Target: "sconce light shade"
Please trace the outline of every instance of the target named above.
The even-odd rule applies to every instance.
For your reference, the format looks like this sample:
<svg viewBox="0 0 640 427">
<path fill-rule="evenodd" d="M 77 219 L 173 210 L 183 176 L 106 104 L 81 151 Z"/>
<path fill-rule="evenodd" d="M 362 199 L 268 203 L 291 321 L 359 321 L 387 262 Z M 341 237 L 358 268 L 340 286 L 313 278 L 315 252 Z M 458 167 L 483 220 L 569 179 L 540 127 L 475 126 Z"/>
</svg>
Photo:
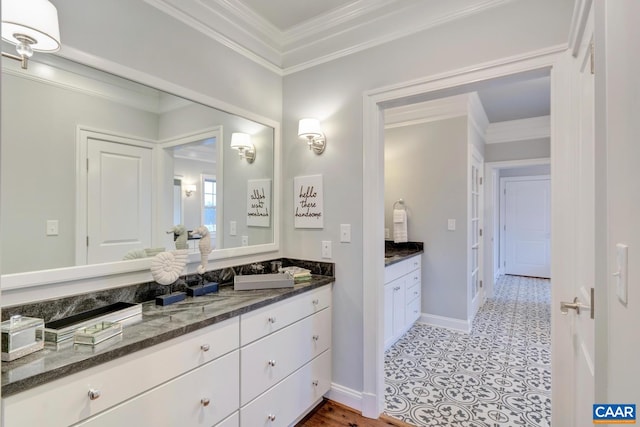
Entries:
<svg viewBox="0 0 640 427">
<path fill-rule="evenodd" d="M 253 163 L 254 159 L 255 161 L 256 151 L 254 146 L 251 142 L 251 138 L 249 134 L 237 132 L 231 134 L 231 141 L 230 145 L 232 149 L 238 150 L 240 157 L 246 159 L 248 163 Z"/>
<path fill-rule="evenodd" d="M 188 198 L 189 197 L 197 190 L 197 186 L 194 184 L 187 184 L 189 185 L 185 185 L 184 190 L 185 190 L 185 194 Z"/>
<path fill-rule="evenodd" d="M 309 148 L 317 154 L 321 154 L 324 150 L 326 146 L 326 138 L 320 126 L 319 120 L 314 118 L 304 118 L 299 120 L 298 136 L 307 140 Z"/>
<path fill-rule="evenodd" d="M 2 52 L 2 55 L 22 62 L 22 68 L 26 69 L 28 58 L 32 56 L 33 51 L 54 52 L 60 50 L 60 37 L 57 10 L 48 0 L 2 0 L 2 39 L 15 45 L 18 55 L 13 55 Z"/>
</svg>

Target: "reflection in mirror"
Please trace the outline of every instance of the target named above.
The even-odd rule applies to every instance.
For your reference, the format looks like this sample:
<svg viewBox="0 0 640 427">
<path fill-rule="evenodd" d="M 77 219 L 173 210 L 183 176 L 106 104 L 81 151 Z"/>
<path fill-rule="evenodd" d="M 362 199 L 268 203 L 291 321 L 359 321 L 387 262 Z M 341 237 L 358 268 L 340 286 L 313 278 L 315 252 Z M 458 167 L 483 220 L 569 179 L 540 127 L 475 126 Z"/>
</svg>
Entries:
<svg viewBox="0 0 640 427">
<path fill-rule="evenodd" d="M 2 60 L 1 186 L 1 270 L 3 274 L 19 273 L 119 261 L 174 248 L 173 238 L 165 232 L 180 222 L 190 230 L 202 225 L 209 227 L 216 250 L 274 243 L 273 222 L 267 227 L 249 226 L 247 219 L 248 180 L 274 180 L 274 128 L 157 90 L 53 55 L 33 60 L 27 71 L 7 60 Z M 249 133 L 258 153 L 253 165 L 239 160 L 236 151 L 229 146 L 232 132 Z M 190 247 L 197 251 L 195 240 Z"/>
</svg>

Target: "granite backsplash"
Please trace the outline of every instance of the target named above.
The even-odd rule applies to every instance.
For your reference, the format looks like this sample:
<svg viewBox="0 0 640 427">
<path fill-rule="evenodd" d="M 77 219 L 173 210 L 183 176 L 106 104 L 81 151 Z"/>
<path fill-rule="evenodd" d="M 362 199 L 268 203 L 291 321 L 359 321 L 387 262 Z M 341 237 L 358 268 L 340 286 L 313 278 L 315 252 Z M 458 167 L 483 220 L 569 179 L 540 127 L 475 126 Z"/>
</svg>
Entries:
<svg viewBox="0 0 640 427">
<path fill-rule="evenodd" d="M 2 308 L 2 321 L 7 320 L 13 315 L 19 314 L 25 316 L 41 318 L 47 322 L 96 308 L 102 307 L 119 301 L 135 303 L 140 303 L 152 300 L 157 296 L 171 292 L 184 290 L 188 285 L 199 284 L 200 276 L 196 274 L 181 276 L 172 286 L 162 286 L 155 282 L 144 283 L 50 300 L 44 300 L 22 305 L 11 306 Z M 279 258 L 270 260 L 235 266 L 206 272 L 203 276 L 205 281 L 218 283 L 221 285 L 232 284 L 235 275 L 271 273 L 278 262 L 282 263 L 282 267 L 297 266 L 311 270 L 312 274 L 325 276 L 334 277 L 334 263 L 302 260 L 287 258 Z"/>
</svg>

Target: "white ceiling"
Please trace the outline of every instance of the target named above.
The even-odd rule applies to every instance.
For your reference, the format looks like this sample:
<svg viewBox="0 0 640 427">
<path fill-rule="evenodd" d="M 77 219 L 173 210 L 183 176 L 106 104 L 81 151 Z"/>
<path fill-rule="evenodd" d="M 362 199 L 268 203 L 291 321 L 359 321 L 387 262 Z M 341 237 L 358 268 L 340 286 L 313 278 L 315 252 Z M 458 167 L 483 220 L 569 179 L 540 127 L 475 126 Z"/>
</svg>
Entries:
<svg viewBox="0 0 640 427">
<path fill-rule="evenodd" d="M 261 65 L 283 75 L 289 74 L 451 21 L 517 0 L 146 0 L 150 4 Z M 549 115 L 549 77 L 493 85 L 478 92 L 490 122 L 521 119 Z"/>
</svg>

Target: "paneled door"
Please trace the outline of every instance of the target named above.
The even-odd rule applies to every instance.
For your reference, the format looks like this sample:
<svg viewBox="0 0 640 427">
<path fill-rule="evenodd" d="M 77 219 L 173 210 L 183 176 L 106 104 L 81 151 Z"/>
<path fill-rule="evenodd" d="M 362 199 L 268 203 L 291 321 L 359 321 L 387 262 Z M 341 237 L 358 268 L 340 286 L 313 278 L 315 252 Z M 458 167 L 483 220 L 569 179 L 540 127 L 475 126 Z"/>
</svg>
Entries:
<svg viewBox="0 0 640 427">
<path fill-rule="evenodd" d="M 92 264 L 122 260 L 128 251 L 151 247 L 152 149 L 123 143 L 121 138 L 110 139 L 103 135 L 99 137 L 95 136 L 87 138 L 87 249 L 87 263 Z"/>
<path fill-rule="evenodd" d="M 503 224 L 503 230 L 505 237 L 505 261 L 504 270 L 506 274 L 550 278 L 550 235 L 551 225 L 550 216 L 551 212 L 550 201 L 550 180 L 548 176 L 540 177 L 503 178 L 503 192 L 505 211 L 505 220 Z"/>
</svg>

